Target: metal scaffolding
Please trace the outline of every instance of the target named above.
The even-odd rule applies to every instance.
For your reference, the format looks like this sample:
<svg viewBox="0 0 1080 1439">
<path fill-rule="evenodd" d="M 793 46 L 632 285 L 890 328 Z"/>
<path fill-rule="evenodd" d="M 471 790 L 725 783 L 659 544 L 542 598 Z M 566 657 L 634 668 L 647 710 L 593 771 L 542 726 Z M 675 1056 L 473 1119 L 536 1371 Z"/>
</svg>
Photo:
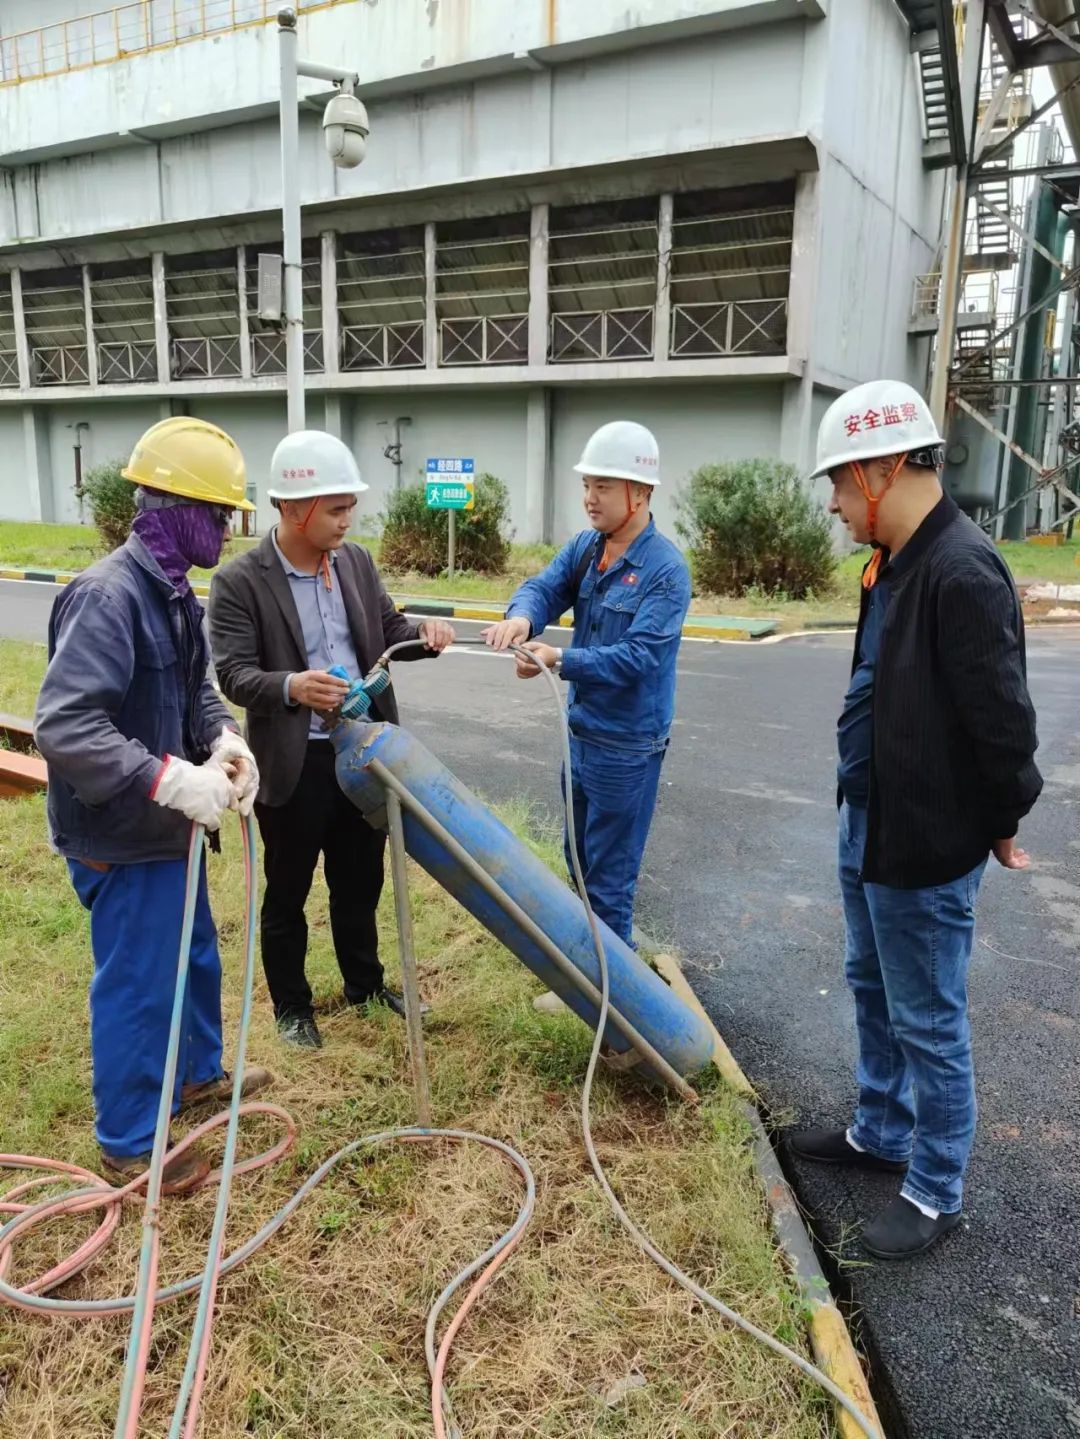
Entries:
<svg viewBox="0 0 1080 1439">
<path fill-rule="evenodd" d="M 924 107 L 927 162 L 952 165 L 949 229 L 938 273 L 919 278 L 911 329 L 937 334 L 931 389 L 932 405 L 948 436 L 946 480 L 958 500 L 998 537 L 1021 538 L 1031 530 L 1070 530 L 1080 510 L 1076 487 L 1080 474 L 1080 409 L 1076 409 L 1080 366 L 1075 295 L 1080 275 L 1075 235 L 1080 189 L 1080 167 L 1069 163 L 1051 112 L 1061 108 L 1075 150 L 1080 125 L 1080 32 L 1075 5 L 1057 0 L 971 0 L 957 7 L 902 0 L 918 51 L 943 57 Z M 1037 106 L 1033 98 L 1032 74 L 1049 66 L 1055 92 Z M 953 46 L 936 44 L 944 30 Z"/>
</svg>

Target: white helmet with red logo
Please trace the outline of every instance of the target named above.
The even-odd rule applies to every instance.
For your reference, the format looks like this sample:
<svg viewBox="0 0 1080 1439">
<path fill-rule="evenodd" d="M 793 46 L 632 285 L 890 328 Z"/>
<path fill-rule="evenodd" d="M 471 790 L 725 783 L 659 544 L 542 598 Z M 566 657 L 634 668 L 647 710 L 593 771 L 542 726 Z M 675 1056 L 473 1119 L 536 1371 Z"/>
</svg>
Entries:
<svg viewBox="0 0 1080 1439">
<path fill-rule="evenodd" d="M 654 488 L 659 485 L 659 454 L 656 439 L 646 427 L 630 421 L 616 421 L 605 424 L 590 437 L 574 470 L 580 474 L 597 478 L 612 478 L 645 484 Z"/>
<path fill-rule="evenodd" d="M 276 501 L 301 500 L 333 495 L 359 495 L 369 487 L 362 481 L 356 461 L 351 451 L 341 440 L 325 432 L 305 430 L 290 433 L 277 445 L 271 463 L 269 498 Z"/>
<path fill-rule="evenodd" d="M 810 479 L 819 478 L 846 464 L 887 456 L 906 454 L 935 465 L 941 463 L 941 456 L 931 453 L 945 445 L 925 401 L 917 391 L 901 381 L 874 381 L 856 387 L 839 397 L 826 412 L 819 426 L 816 463 Z"/>
</svg>

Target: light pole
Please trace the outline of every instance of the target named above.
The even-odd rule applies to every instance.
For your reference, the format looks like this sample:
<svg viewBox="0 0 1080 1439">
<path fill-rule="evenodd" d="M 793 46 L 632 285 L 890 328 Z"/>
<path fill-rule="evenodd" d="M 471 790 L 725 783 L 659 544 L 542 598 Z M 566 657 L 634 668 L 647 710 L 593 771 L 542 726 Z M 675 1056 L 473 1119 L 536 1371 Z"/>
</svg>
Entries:
<svg viewBox="0 0 1080 1439">
<path fill-rule="evenodd" d="M 283 232 L 283 309 L 286 343 L 287 421 L 289 433 L 305 428 L 304 350 L 301 223 L 299 163 L 298 75 L 329 81 L 340 89 L 325 107 L 323 122 L 324 145 L 337 168 L 354 169 L 365 157 L 369 127 L 366 109 L 353 93 L 359 78 L 355 72 L 297 58 L 297 13 L 287 6 L 278 12 L 280 79 L 280 125 Z"/>
</svg>

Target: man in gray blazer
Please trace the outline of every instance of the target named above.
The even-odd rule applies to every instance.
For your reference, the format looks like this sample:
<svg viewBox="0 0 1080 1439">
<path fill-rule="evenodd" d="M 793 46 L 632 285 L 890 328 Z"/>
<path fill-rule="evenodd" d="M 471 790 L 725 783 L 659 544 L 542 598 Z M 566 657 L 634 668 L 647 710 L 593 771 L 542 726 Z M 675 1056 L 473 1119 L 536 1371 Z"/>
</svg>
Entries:
<svg viewBox="0 0 1080 1439">
<path fill-rule="evenodd" d="M 261 956 L 280 1034 L 286 1042 L 306 1048 L 321 1048 L 305 966 L 307 927 L 304 910 L 320 853 L 329 890 L 331 929 L 347 1002 L 359 1006 L 378 999 L 402 1014 L 401 997 L 386 988 L 378 951 L 376 912 L 383 884 L 385 835 L 372 829 L 336 785 L 334 755 L 320 716 L 338 706 L 348 686 L 327 671 L 341 665 L 353 679 L 362 677 L 391 643 L 422 639 L 431 658 L 453 641 L 453 629 L 443 620 L 426 620 L 418 627 L 397 612 L 366 549 L 345 542 L 359 493 L 366 490 L 351 452 L 341 441 L 320 431 L 289 434 L 274 453 L 270 494 L 280 522 L 259 545 L 225 566 L 213 579 L 209 603 L 210 636 L 219 684 L 227 699 L 247 710 L 247 735 L 262 778 L 255 809 L 263 842 L 266 885 L 261 917 Z M 372 718 L 398 723 L 397 705 L 391 688 L 372 705 Z M 401 659 L 426 657 L 420 648 L 402 653 Z"/>
</svg>

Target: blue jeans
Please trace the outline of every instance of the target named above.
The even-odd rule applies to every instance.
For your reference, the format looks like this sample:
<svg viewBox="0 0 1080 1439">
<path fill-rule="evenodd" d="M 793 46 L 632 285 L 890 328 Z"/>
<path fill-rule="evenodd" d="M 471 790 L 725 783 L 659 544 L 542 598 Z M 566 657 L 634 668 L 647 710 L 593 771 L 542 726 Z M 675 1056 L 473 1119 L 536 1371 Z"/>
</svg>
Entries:
<svg viewBox="0 0 1080 1439">
<path fill-rule="evenodd" d="M 186 860 L 111 865 L 105 873 L 69 859 L 72 882 L 82 904 L 90 911 L 94 972 L 90 990 L 90 1008 L 96 1136 L 103 1150 L 112 1157 L 125 1158 L 145 1153 L 152 1147 L 162 1084 L 173 1000 L 184 904 Z M 176 1113 L 182 1083 L 204 1083 L 222 1075 L 221 970 L 216 933 L 209 906 L 204 865 L 200 879 L 192 939 L 189 976 L 173 1106 Z"/>
<path fill-rule="evenodd" d="M 611 748 L 572 736 L 571 743 L 573 809 L 578 852 L 588 897 L 597 915 L 628 944 L 632 944 L 633 910 L 636 885 L 655 805 L 664 752 L 630 751 Z M 573 875 L 568 835 L 564 835 L 564 852 L 571 879 Z"/>
<path fill-rule="evenodd" d="M 911 1162 L 901 1194 L 945 1213 L 959 1212 L 962 1204 L 962 1182 L 975 1130 L 976 1114 L 966 983 L 974 932 L 974 905 L 986 861 L 966 876 L 942 886 L 910 890 L 863 882 L 859 879 L 866 839 L 867 811 L 844 804 L 840 812 L 839 869 L 847 932 L 845 974 L 855 1002 L 859 1050 L 858 1070 L 859 1104 L 849 1135 L 858 1146 L 884 1159 Z"/>
</svg>

